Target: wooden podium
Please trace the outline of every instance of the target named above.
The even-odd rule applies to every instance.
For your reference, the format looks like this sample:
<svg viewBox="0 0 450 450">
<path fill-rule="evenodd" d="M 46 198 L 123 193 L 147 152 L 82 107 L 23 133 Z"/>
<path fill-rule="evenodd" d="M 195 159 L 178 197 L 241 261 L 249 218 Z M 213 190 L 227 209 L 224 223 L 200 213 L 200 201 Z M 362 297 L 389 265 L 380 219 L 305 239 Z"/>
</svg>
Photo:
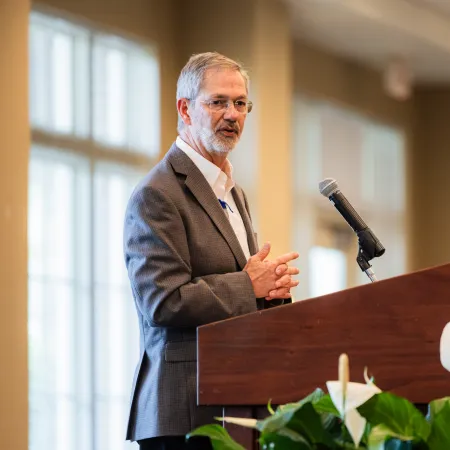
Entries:
<svg viewBox="0 0 450 450">
<path fill-rule="evenodd" d="M 336 380 L 339 354 L 346 352 L 350 357 L 350 380 L 364 382 L 363 373 L 366 366 L 380 388 L 404 396 L 415 403 L 427 403 L 432 399 L 450 395 L 450 375 L 440 363 L 440 338 L 445 325 L 450 321 L 450 264 L 447 264 L 316 298 L 258 312 L 204 326 L 198 328 L 198 405 L 222 405 L 227 416 L 254 417 L 269 415 L 265 407 L 269 400 L 275 405 L 299 400 L 319 386 L 326 391 L 325 381 Z M 256 436 L 252 430 L 227 425 L 232 436 L 248 449 L 257 449 Z"/>
</svg>

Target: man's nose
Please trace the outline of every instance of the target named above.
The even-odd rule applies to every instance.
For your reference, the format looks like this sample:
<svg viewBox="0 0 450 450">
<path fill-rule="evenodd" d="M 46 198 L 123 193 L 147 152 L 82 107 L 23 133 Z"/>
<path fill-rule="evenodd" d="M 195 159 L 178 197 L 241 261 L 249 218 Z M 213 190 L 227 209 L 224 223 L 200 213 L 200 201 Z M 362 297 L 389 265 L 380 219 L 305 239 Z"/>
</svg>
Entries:
<svg viewBox="0 0 450 450">
<path fill-rule="evenodd" d="M 225 111 L 224 118 L 230 120 L 236 121 L 240 114 L 237 110 L 234 103 L 229 101 L 228 106 Z"/>
</svg>

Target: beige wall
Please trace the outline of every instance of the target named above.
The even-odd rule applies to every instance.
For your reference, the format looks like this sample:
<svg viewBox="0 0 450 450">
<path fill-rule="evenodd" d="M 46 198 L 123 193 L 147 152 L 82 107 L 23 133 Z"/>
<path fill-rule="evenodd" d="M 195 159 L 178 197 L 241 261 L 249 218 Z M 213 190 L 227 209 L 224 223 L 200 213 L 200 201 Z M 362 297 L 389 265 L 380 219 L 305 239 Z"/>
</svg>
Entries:
<svg viewBox="0 0 450 450">
<path fill-rule="evenodd" d="M 305 93 L 315 97 L 324 98 L 337 102 L 389 124 L 395 125 L 410 130 L 413 118 L 413 100 L 398 102 L 388 97 L 383 90 L 381 74 L 358 64 L 335 56 L 304 43 L 295 44 L 294 77 L 296 91 Z"/>
<path fill-rule="evenodd" d="M 413 154 L 414 162 L 410 185 L 413 211 L 412 220 L 412 227 L 415 240 L 412 244 L 415 256 L 414 266 L 420 268 L 450 262 L 450 235 L 449 231 L 450 217 L 449 187 L 450 171 L 450 87 L 444 88 L 427 89 L 423 88 L 417 90 L 415 99 L 416 107 Z"/>
<path fill-rule="evenodd" d="M 258 157 L 257 194 L 256 198 L 258 211 L 260 245 L 265 241 L 270 241 L 273 249 L 273 257 L 292 250 L 293 194 L 293 184 L 291 176 L 292 156 L 292 100 L 293 96 L 292 63 L 292 42 L 289 32 L 289 12 L 272 1 L 258 2 L 254 35 L 254 59 L 257 109 L 255 113 L 257 118 L 256 153 Z"/>
<path fill-rule="evenodd" d="M 219 0 L 194 0 L 186 1 L 178 0 L 178 12 L 180 19 L 180 36 L 178 43 L 180 54 L 179 69 L 183 66 L 191 54 L 208 51 L 219 51 L 232 58 L 240 60 L 251 68 L 252 55 L 250 42 L 250 35 L 254 25 L 255 0 L 230 0 L 225 3 Z M 239 11 L 239 14 L 226 14 L 226 11 Z"/>
<path fill-rule="evenodd" d="M 0 449 L 25 450 L 28 446 L 28 406 L 27 339 L 27 182 L 29 150 L 28 104 L 28 61 L 27 57 L 29 0 L 1 0 L 0 5 L 0 191 L 0 250 L 2 258 L 0 273 L 0 356 L 1 360 L 0 373 Z"/>
</svg>

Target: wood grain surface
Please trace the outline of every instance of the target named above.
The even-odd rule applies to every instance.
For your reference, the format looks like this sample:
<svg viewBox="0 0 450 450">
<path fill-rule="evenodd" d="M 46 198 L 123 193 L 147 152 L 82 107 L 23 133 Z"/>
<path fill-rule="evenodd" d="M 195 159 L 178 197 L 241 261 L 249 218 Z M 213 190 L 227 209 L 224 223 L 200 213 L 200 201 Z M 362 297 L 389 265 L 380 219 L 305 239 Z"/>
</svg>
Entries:
<svg viewBox="0 0 450 450">
<path fill-rule="evenodd" d="M 338 356 L 344 352 L 349 355 L 351 380 L 362 382 L 365 365 L 380 388 L 406 397 L 416 403 L 426 403 L 432 399 L 450 395 L 450 374 L 441 366 L 439 348 L 441 334 L 446 323 L 450 321 L 450 264 L 311 299 L 204 326 L 198 328 L 198 403 L 202 405 L 266 405 L 269 399 L 275 404 L 297 401 L 318 387 L 325 389 L 325 381 L 337 379 Z"/>
</svg>

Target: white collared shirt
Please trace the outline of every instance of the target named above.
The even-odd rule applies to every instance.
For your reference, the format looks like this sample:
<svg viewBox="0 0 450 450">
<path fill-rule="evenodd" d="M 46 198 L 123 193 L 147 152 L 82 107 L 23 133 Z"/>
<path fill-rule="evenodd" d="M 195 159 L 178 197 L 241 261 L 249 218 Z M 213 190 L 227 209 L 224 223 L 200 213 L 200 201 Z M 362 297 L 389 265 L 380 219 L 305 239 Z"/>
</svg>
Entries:
<svg viewBox="0 0 450 450">
<path fill-rule="evenodd" d="M 224 210 L 229 218 L 230 222 L 245 255 L 248 261 L 250 254 L 245 227 L 242 218 L 236 205 L 231 190 L 236 185 L 232 177 L 233 168 L 230 162 L 226 159 L 224 167 L 225 172 L 197 152 L 178 136 L 176 140 L 176 145 L 189 157 L 202 173 L 218 199 L 224 201 L 229 207 Z"/>
</svg>

